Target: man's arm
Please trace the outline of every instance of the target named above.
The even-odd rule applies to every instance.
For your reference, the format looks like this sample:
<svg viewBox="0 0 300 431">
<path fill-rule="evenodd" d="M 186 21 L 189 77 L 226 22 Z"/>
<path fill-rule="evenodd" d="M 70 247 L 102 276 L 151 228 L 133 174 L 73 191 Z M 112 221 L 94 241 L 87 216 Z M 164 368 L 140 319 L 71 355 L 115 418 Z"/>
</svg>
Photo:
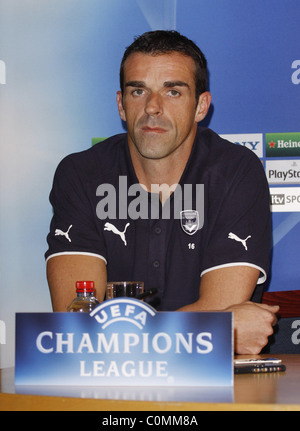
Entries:
<svg viewBox="0 0 300 431">
<path fill-rule="evenodd" d="M 256 286 L 259 275 L 259 270 L 249 266 L 231 266 L 209 271 L 202 276 L 200 286 L 199 299 L 194 303 L 182 308 L 181 311 L 194 311 L 217 310 L 223 310 L 232 305 L 241 303 L 250 299 Z"/>
<path fill-rule="evenodd" d="M 276 317 L 279 307 L 253 303 L 249 301 L 256 285 L 259 275 L 259 270 L 246 266 L 234 266 L 225 268 L 213 270 L 204 274 L 201 280 L 199 299 L 195 302 L 180 309 L 179 311 L 228 311 L 233 312 L 234 318 L 235 352 L 241 354 L 258 354 L 268 341 L 268 337 L 273 333 L 273 327 L 277 321 Z"/>
<path fill-rule="evenodd" d="M 101 259 L 93 256 L 75 255 L 63 255 L 50 258 L 47 263 L 47 277 L 52 301 L 53 311 L 66 311 L 68 306 L 76 296 L 76 281 L 85 280 L 89 280 L 94 281 L 95 285 L 96 295 L 99 301 L 103 301 L 105 293 L 107 275 L 105 262 Z"/>
</svg>

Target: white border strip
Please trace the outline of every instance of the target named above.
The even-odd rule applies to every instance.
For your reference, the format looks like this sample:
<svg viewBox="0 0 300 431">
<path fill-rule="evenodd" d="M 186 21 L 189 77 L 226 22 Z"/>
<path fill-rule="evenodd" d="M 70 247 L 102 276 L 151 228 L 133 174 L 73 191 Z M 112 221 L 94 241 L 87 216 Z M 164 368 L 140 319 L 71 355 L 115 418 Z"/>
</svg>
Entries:
<svg viewBox="0 0 300 431">
<path fill-rule="evenodd" d="M 46 263 L 49 262 L 47 261 L 53 257 L 64 255 L 81 255 L 97 257 L 103 260 L 107 266 L 107 262 L 105 258 L 101 255 L 95 254 L 96 253 L 82 252 L 58 252 L 60 253 L 55 253 L 47 257 L 49 258 L 46 259 Z"/>
<path fill-rule="evenodd" d="M 202 277 L 204 274 L 213 270 L 229 267 L 236 266 L 247 266 L 255 268 L 259 270 L 262 274 L 261 278 L 260 276 L 257 283 L 257 284 L 261 284 L 265 282 L 267 278 L 266 272 L 260 267 L 254 264 L 253 264 L 246 262 L 234 262 L 232 263 L 224 264 L 209 268 L 203 271 L 200 276 Z"/>
</svg>

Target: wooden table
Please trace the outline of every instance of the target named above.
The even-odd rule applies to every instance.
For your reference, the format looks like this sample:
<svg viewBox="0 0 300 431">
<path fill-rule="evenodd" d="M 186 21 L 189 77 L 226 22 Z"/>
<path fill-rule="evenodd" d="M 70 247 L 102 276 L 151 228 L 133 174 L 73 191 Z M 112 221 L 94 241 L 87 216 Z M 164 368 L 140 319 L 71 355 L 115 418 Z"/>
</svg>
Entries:
<svg viewBox="0 0 300 431">
<path fill-rule="evenodd" d="M 29 393 L 17 393 L 14 387 L 13 378 L 14 378 L 13 369 L 2 370 L 1 375 L 0 410 L 5 411 L 72 411 L 76 410 L 101 411 L 136 411 L 164 412 L 171 411 L 226 411 L 230 410 L 241 411 L 261 410 L 286 411 L 300 411 L 300 354 L 275 356 L 280 357 L 287 368 L 285 372 L 275 373 L 235 375 L 234 387 L 230 389 L 232 397 L 228 399 L 228 393 L 222 398 L 222 394 L 212 394 L 209 388 L 204 388 L 199 399 L 187 401 L 180 400 L 172 401 L 167 399 L 161 401 L 149 398 L 143 395 L 143 399 L 135 400 L 135 394 L 129 391 L 128 396 L 123 392 L 111 397 L 100 398 L 82 390 L 81 394 L 67 394 L 63 388 L 55 388 L 52 395 L 39 395 L 33 390 Z M 269 355 L 261 355 L 258 357 L 266 357 Z M 156 395 L 161 391 L 157 388 Z"/>
</svg>

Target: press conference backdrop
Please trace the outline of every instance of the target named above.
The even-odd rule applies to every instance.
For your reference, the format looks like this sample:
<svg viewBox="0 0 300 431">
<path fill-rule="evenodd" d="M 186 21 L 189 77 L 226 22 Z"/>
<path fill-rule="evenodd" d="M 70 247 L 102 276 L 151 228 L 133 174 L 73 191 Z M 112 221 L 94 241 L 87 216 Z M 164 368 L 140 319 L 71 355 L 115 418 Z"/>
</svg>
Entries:
<svg viewBox="0 0 300 431">
<path fill-rule="evenodd" d="M 95 0 L 0 0 L 0 125 L 1 147 L 0 170 L 1 205 L 0 218 L 0 329 L 1 367 L 14 365 L 14 346 L 15 312 L 52 311 L 45 273 L 44 253 L 51 212 L 48 197 L 55 168 L 61 159 L 68 154 L 88 148 L 93 137 L 106 137 L 124 131 L 118 115 L 115 98 L 118 88 L 118 72 L 120 60 L 124 50 L 132 41 L 133 37 L 149 30 L 162 29 L 176 29 L 195 41 L 207 56 L 213 105 L 205 125 L 239 145 L 246 146 L 256 153 L 264 165 L 270 183 L 273 224 L 272 264 L 266 289 L 271 291 L 300 289 L 299 245 L 300 227 L 300 40 L 299 32 L 300 0 L 247 0 Z"/>
</svg>

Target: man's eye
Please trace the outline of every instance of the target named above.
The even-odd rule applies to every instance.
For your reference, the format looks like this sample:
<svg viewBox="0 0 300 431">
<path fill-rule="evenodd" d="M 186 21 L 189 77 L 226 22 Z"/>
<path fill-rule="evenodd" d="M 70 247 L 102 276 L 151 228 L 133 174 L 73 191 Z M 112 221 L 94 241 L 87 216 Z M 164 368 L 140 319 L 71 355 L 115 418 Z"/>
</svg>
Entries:
<svg viewBox="0 0 300 431">
<path fill-rule="evenodd" d="M 170 90 L 169 90 L 167 94 L 171 96 L 172 97 L 176 97 L 180 96 L 180 93 L 176 90 L 172 89 Z"/>
<path fill-rule="evenodd" d="M 132 91 L 132 94 L 135 96 L 140 96 L 144 94 L 144 90 L 142 89 L 136 89 Z"/>
</svg>

